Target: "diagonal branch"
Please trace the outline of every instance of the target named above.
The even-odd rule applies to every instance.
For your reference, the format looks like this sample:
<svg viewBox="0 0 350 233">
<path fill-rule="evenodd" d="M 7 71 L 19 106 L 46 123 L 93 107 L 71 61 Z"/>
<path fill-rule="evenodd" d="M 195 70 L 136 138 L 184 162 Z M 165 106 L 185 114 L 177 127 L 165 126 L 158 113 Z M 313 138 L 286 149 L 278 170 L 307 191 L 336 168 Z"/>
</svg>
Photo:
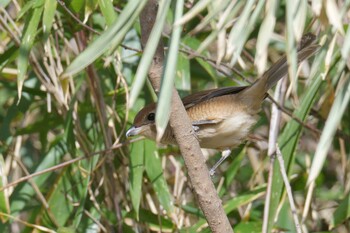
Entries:
<svg viewBox="0 0 350 233">
<path fill-rule="evenodd" d="M 224 233 L 233 231 L 223 208 L 222 203 L 210 178 L 208 169 L 207 167 L 198 142 L 194 135 L 193 129 L 188 116 L 180 98 L 175 88 L 174 87 L 172 95 L 172 109 L 170 119 L 170 124 L 184 160 L 189 176 L 192 185 L 200 207 L 204 214 L 212 232 Z M 156 0 L 149 0 L 140 16 L 141 32 L 141 41 L 144 48 L 147 42 L 156 18 L 158 5 Z M 157 93 L 159 92 L 164 60 L 164 48 L 162 40 L 160 40 L 149 71 L 148 75 L 154 89 Z"/>
</svg>

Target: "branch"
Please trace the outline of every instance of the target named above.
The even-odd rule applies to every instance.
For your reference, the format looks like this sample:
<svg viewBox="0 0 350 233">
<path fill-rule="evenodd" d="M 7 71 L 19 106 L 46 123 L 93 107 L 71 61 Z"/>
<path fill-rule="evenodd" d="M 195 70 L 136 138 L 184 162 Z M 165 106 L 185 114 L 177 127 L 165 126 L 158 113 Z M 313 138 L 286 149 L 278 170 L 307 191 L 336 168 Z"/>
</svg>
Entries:
<svg viewBox="0 0 350 233">
<path fill-rule="evenodd" d="M 189 176 L 192 185 L 200 207 L 204 214 L 212 232 L 224 233 L 233 231 L 223 208 L 222 203 L 210 178 L 208 169 L 207 167 L 198 142 L 194 135 L 194 132 L 189 118 L 181 100 L 175 88 L 174 87 L 172 95 L 172 109 L 170 117 L 170 124 L 184 160 Z M 157 13 L 157 0 L 149 0 L 140 16 L 141 30 L 141 38 L 142 46 L 145 47 L 155 21 Z M 151 66 L 148 75 L 154 89 L 157 93 L 159 92 L 164 60 L 164 48 L 162 40 L 160 40 Z"/>
<path fill-rule="evenodd" d="M 296 230 L 297 233 L 302 233 L 299 220 L 297 215 L 297 211 L 296 209 L 294 200 L 290 183 L 289 184 L 288 178 L 284 164 L 284 162 L 282 154 L 277 144 L 276 147 L 276 154 L 280 165 L 280 169 L 283 180 L 284 181 L 287 194 L 289 201 L 292 214 Z"/>
</svg>

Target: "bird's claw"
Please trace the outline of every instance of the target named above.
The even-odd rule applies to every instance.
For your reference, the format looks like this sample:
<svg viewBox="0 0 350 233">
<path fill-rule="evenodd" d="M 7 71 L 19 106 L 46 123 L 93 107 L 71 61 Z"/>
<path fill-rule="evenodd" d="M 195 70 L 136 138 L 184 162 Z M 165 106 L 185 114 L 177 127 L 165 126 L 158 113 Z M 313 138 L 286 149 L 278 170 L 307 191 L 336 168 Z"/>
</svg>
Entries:
<svg viewBox="0 0 350 233">
<path fill-rule="evenodd" d="M 213 169 L 210 169 L 209 173 L 211 178 L 212 177 L 215 175 L 215 169 L 211 168 Z"/>
<path fill-rule="evenodd" d="M 200 129 L 199 126 L 192 125 L 192 127 L 195 133 L 197 133 L 199 130 Z"/>
</svg>

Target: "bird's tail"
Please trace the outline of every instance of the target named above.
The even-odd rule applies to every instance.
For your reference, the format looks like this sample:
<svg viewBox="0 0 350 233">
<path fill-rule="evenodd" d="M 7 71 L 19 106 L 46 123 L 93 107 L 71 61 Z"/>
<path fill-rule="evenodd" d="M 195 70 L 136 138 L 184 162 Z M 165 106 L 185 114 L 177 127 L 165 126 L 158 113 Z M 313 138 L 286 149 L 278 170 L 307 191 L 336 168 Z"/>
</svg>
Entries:
<svg viewBox="0 0 350 233">
<path fill-rule="evenodd" d="M 268 90 L 272 87 L 283 77 L 288 73 L 288 67 L 287 58 L 288 57 L 284 56 L 275 63 L 254 83 L 249 87 L 242 91 L 242 96 L 247 104 L 253 107 L 254 103 L 258 104 L 257 108 L 260 108 L 260 103 L 265 97 Z M 299 64 L 304 60 L 316 53 L 320 47 L 319 45 L 314 43 L 316 39 L 316 36 L 310 33 L 303 35 L 300 43 L 297 54 L 298 64 Z M 248 97 L 248 99 L 245 98 Z"/>
</svg>

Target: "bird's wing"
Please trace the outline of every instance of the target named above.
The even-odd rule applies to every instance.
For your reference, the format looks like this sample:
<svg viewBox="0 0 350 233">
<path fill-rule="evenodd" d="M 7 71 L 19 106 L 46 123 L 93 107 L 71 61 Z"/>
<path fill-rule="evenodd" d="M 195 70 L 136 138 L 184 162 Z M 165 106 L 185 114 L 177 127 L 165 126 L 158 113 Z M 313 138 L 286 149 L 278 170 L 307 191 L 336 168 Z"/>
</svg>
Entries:
<svg viewBox="0 0 350 233">
<path fill-rule="evenodd" d="M 208 90 L 198 92 L 185 97 L 182 100 L 184 105 L 187 110 L 195 105 L 213 98 L 216 97 L 232 94 L 234 94 L 238 93 L 247 87 L 248 86 L 240 86 L 236 87 L 226 87 Z"/>
<path fill-rule="evenodd" d="M 216 124 L 222 121 L 222 119 L 208 120 L 207 118 L 206 120 L 192 121 L 192 125 L 195 126 L 205 125 L 212 124 Z"/>
<path fill-rule="evenodd" d="M 198 133 L 201 128 L 202 127 L 215 125 L 221 122 L 222 122 L 223 119 L 217 119 L 213 120 L 204 120 L 192 121 L 192 126 L 195 132 Z"/>
</svg>

